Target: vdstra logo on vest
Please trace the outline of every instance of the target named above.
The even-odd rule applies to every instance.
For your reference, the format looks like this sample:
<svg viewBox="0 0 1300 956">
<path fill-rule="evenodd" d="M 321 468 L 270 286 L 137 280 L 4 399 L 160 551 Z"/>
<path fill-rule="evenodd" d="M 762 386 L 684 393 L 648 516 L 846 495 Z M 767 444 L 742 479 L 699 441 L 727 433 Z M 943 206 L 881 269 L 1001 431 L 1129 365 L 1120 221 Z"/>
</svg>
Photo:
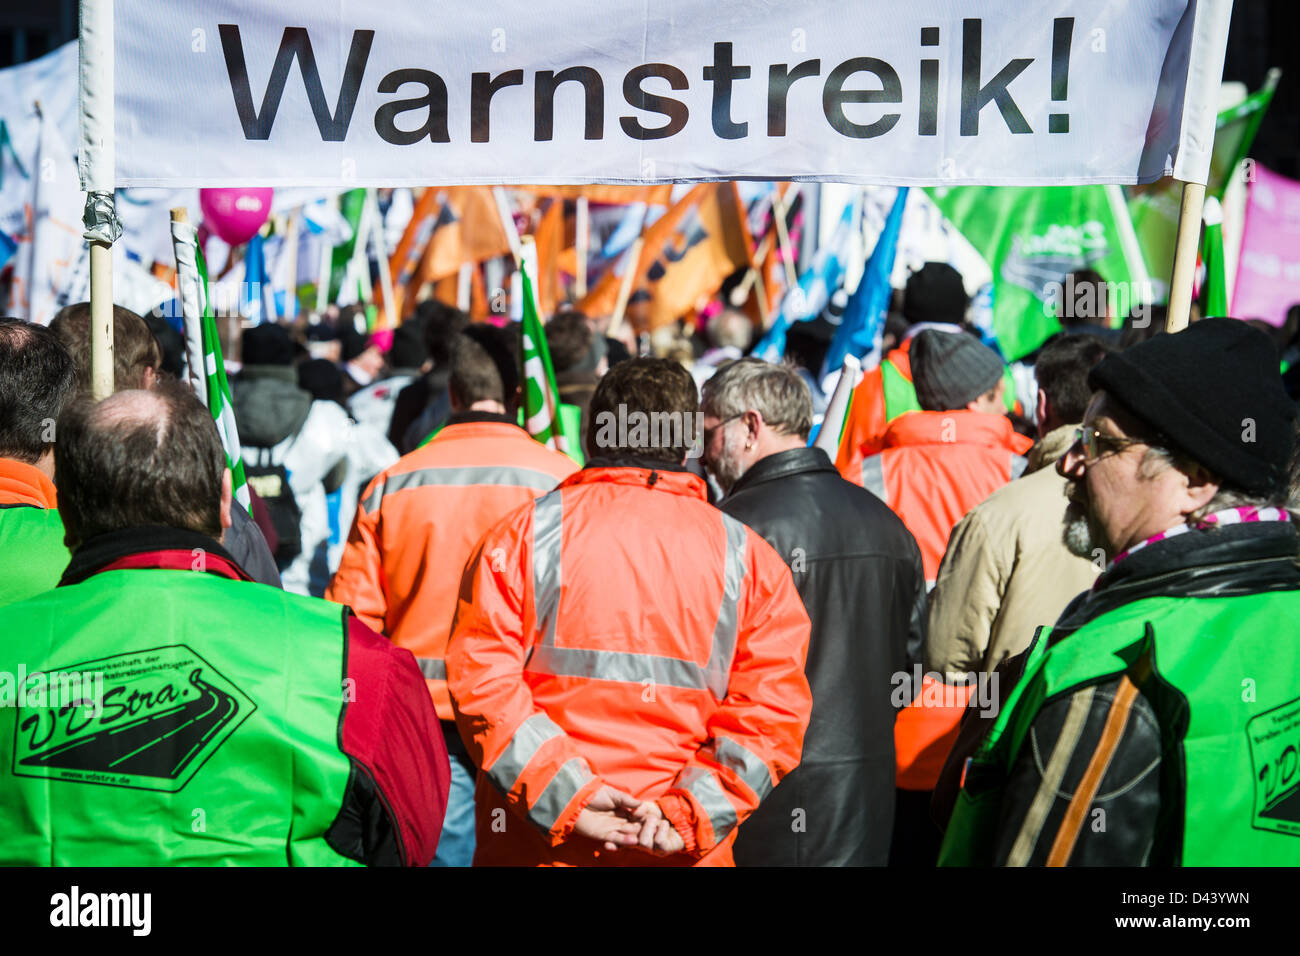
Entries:
<svg viewBox="0 0 1300 956">
<path fill-rule="evenodd" d="M 1246 728 L 1255 776 L 1255 799 L 1253 827 L 1300 837 L 1300 697 L 1250 719 Z"/>
<path fill-rule="evenodd" d="M 191 648 L 182 644 L 140 650 L 61 668 L 65 671 L 90 671 L 103 673 L 103 697 L 87 706 L 43 707 L 20 695 L 12 773 L 21 776 L 172 792 L 179 791 L 257 708 L 254 702 Z"/>
</svg>

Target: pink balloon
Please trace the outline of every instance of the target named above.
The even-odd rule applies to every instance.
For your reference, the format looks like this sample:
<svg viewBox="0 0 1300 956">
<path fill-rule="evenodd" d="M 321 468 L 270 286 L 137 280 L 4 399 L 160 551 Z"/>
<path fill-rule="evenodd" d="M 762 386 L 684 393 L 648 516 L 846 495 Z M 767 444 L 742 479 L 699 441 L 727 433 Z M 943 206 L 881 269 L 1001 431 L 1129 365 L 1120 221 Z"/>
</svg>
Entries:
<svg viewBox="0 0 1300 956">
<path fill-rule="evenodd" d="M 207 188 L 199 190 L 200 204 L 205 224 L 227 243 L 233 246 L 247 241 L 256 234 L 270 216 L 273 188 Z"/>
</svg>

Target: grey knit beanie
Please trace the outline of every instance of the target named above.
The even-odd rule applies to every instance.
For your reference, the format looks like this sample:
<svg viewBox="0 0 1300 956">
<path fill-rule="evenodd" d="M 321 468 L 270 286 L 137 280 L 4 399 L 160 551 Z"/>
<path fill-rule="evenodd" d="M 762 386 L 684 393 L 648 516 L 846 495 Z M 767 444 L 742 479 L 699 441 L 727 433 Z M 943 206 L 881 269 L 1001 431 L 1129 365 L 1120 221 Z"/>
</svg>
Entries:
<svg viewBox="0 0 1300 956">
<path fill-rule="evenodd" d="M 994 388 L 1003 375 L 1005 367 L 996 352 L 964 333 L 951 333 L 928 329 L 917 335 L 910 348 L 910 364 L 918 401 L 924 410 L 945 411 L 962 409 L 970 402 Z"/>
</svg>

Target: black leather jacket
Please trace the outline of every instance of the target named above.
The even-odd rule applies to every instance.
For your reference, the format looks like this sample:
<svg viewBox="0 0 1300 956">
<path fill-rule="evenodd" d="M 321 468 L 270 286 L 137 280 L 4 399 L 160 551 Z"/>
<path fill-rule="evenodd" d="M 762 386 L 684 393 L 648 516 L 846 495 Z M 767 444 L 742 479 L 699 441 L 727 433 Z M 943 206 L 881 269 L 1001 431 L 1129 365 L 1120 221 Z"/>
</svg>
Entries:
<svg viewBox="0 0 1300 956">
<path fill-rule="evenodd" d="M 813 710 L 799 767 L 789 774 L 740 829 L 734 852 L 738 865 L 884 865 L 888 860 L 894 806 L 893 679 L 923 640 L 926 591 L 921 556 L 915 541 L 900 519 L 874 495 L 840 477 L 823 450 L 802 448 L 774 454 L 757 463 L 738 481 L 720 507 L 761 534 L 792 567 L 793 578 L 812 623 L 806 670 L 813 694 Z"/>
</svg>

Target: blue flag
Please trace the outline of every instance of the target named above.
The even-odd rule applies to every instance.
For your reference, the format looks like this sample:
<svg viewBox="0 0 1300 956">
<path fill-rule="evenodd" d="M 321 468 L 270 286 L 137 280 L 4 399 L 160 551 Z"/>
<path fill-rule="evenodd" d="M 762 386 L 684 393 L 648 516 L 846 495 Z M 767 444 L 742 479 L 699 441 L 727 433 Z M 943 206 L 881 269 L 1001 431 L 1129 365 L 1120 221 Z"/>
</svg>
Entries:
<svg viewBox="0 0 1300 956">
<path fill-rule="evenodd" d="M 0 268 L 3 268 L 15 254 L 17 250 L 17 244 L 13 238 L 3 231 L 0 231 Z"/>
<path fill-rule="evenodd" d="M 770 362 L 779 362 L 784 356 L 787 332 L 792 322 L 809 320 L 818 316 L 828 303 L 831 295 L 843 282 L 848 252 L 858 219 L 859 196 L 855 194 L 854 198 L 846 207 L 829 242 L 817 251 L 812 264 L 798 280 L 796 286 L 788 292 L 769 328 L 752 352 L 754 356 Z"/>
<path fill-rule="evenodd" d="M 841 368 L 847 353 L 860 359 L 874 349 L 887 312 L 892 291 L 890 281 L 909 187 L 901 187 L 881 233 L 868 260 L 860 283 L 845 307 L 841 323 L 830 344 L 822 369 L 821 379 Z"/>
<path fill-rule="evenodd" d="M 276 311 L 273 292 L 265 261 L 263 237 L 259 233 L 248 240 L 246 247 L 244 284 L 241 297 L 244 313 L 253 324 L 276 320 Z"/>
</svg>

